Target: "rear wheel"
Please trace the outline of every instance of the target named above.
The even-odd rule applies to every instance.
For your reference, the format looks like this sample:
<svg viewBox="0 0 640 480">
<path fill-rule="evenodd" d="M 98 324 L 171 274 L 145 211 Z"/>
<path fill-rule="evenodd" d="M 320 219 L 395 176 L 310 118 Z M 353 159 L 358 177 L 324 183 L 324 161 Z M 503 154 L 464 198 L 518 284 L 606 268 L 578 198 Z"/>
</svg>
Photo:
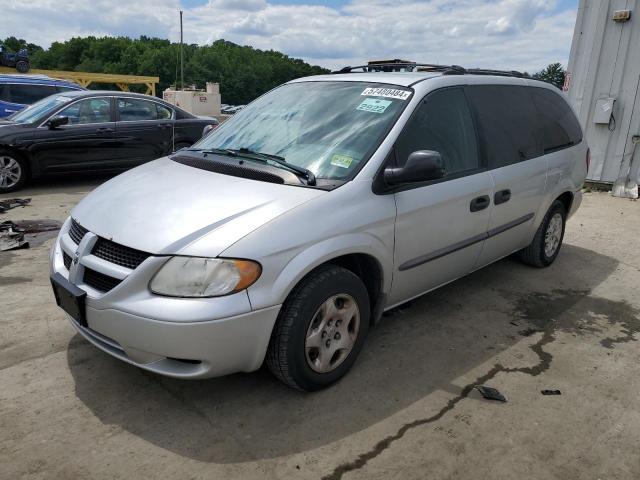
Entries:
<svg viewBox="0 0 640 480">
<path fill-rule="evenodd" d="M 344 376 L 354 363 L 364 343 L 368 331 L 370 314 L 368 293 L 362 281 L 350 271 L 338 266 L 328 265 L 319 268 L 306 277 L 293 291 L 283 306 L 271 337 L 266 360 L 268 367 L 275 376 L 289 386 L 300 390 L 313 391 L 329 386 Z"/>
<path fill-rule="evenodd" d="M 28 174 L 28 165 L 24 160 L 13 152 L 0 150 L 0 193 L 8 193 L 20 189 L 26 182 Z"/>
<path fill-rule="evenodd" d="M 29 62 L 23 60 L 16 62 L 16 70 L 21 73 L 26 73 L 30 70 L 30 66 Z"/>
<path fill-rule="evenodd" d="M 519 252 L 521 260 L 526 264 L 540 268 L 546 267 L 552 264 L 556 258 L 560 250 L 564 234 L 566 217 L 566 210 L 564 204 L 557 200 L 552 204 L 540 225 L 531 244 L 527 247 Z"/>
</svg>

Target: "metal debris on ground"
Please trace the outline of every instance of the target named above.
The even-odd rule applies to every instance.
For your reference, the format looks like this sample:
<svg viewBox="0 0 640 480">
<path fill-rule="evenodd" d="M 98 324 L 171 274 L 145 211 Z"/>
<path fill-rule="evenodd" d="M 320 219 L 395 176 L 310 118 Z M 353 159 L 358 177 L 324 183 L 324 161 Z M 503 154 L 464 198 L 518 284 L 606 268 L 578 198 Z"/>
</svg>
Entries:
<svg viewBox="0 0 640 480">
<path fill-rule="evenodd" d="M 43 243 L 47 240 L 56 236 L 61 227 L 61 222 L 50 220 L 25 220 L 16 222 L 8 221 L 0 223 L 0 251 L 12 250 L 22 248 L 26 248 L 39 245 Z"/>
<path fill-rule="evenodd" d="M 0 223 L 0 251 L 4 251 L 22 248 L 28 248 L 29 244 L 24 237 L 24 232 L 17 228 L 17 225 L 10 221 Z"/>
<path fill-rule="evenodd" d="M 18 198 L 10 199 L 0 200 L 0 213 L 3 213 L 13 208 L 30 204 L 31 198 L 22 199 Z"/>
<path fill-rule="evenodd" d="M 507 399 L 496 389 L 491 387 L 476 385 L 474 388 L 478 390 L 485 399 L 494 400 L 502 402 L 507 402 Z"/>
<path fill-rule="evenodd" d="M 543 389 L 545 390 L 541 390 L 541 394 L 544 395 L 561 395 L 561 391 L 556 389 L 557 390 Z"/>
</svg>

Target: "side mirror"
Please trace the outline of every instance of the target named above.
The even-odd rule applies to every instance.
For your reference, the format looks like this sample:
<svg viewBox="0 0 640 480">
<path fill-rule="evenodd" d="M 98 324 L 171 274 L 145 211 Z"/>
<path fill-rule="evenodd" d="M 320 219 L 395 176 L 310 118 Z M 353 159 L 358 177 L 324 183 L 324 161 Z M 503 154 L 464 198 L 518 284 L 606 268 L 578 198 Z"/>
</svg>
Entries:
<svg viewBox="0 0 640 480">
<path fill-rule="evenodd" d="M 213 124 L 210 124 L 205 126 L 203 129 L 202 137 L 204 137 L 206 136 L 218 127 L 220 125 L 217 123 Z"/>
<path fill-rule="evenodd" d="M 56 116 L 52 118 L 45 124 L 51 129 L 54 129 L 60 126 L 65 125 L 69 123 L 69 118 L 66 116 Z"/>
<path fill-rule="evenodd" d="M 397 168 L 387 167 L 383 174 L 386 185 L 395 185 L 409 183 L 416 183 L 439 179 L 445 176 L 445 170 L 443 161 L 439 152 L 428 150 L 419 150 L 410 154 L 404 166 Z"/>
</svg>

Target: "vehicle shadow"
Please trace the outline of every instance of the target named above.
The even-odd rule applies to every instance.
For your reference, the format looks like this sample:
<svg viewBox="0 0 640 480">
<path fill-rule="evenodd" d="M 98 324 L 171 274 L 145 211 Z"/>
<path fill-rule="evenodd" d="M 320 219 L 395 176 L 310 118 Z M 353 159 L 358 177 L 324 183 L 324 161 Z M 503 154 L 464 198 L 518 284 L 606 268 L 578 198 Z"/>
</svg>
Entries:
<svg viewBox="0 0 640 480">
<path fill-rule="evenodd" d="M 112 358 L 91 346 L 78 335 L 72 338 L 67 353 L 69 367 L 75 381 L 75 394 L 104 424 L 115 425 L 160 447 L 186 457 L 206 462 L 233 463 L 283 456 L 320 447 L 372 426 L 437 391 L 446 391 L 458 395 L 466 381 L 459 378 L 487 363 L 487 371 L 493 365 L 492 358 L 518 342 L 534 342 L 531 331 L 553 322 L 552 327 L 586 335 L 589 330 L 577 327 L 593 314 L 594 305 L 588 294 L 616 269 L 617 260 L 571 245 L 565 245 L 555 264 L 547 269 L 532 269 L 512 259 L 506 259 L 420 298 L 410 306 L 385 316 L 381 324 L 372 329 L 362 354 L 351 372 L 341 382 L 326 390 L 310 394 L 294 391 L 277 382 L 264 368 L 257 372 L 201 381 L 181 381 L 150 374 Z M 434 414 L 430 407 L 425 416 Z M 434 405 L 434 412 L 444 406 Z"/>
<path fill-rule="evenodd" d="M 119 173 L 99 173 L 97 174 L 73 174 L 52 176 L 41 178 L 33 179 L 22 189 L 18 191 L 0 195 L 0 199 L 5 198 L 15 198 L 36 197 L 42 195 L 49 195 L 53 193 L 72 194 L 83 193 L 87 193 L 109 180 Z"/>
</svg>

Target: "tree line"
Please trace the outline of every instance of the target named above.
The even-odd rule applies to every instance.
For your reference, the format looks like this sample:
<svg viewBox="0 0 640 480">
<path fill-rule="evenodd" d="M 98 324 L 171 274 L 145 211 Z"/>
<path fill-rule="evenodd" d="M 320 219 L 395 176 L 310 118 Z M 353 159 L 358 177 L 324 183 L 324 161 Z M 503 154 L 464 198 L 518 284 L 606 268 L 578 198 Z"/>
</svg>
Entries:
<svg viewBox="0 0 640 480">
<path fill-rule="evenodd" d="M 137 39 L 125 37 L 73 37 L 65 42 L 55 42 L 47 49 L 12 36 L 1 42 L 12 52 L 24 47 L 29 51 L 32 68 L 139 75 L 158 76 L 160 80 L 158 94 L 171 85 L 179 85 L 180 78 L 179 45 L 168 40 L 143 36 Z M 184 85 L 194 85 L 203 89 L 207 81 L 219 82 L 223 103 L 235 105 L 246 104 L 267 91 L 287 81 L 304 76 L 328 73 L 327 69 L 315 66 L 273 50 L 261 50 L 248 46 L 241 46 L 225 40 L 218 40 L 209 45 L 184 44 Z M 550 83 L 561 89 L 566 72 L 560 63 L 554 63 L 530 76 Z M 109 85 L 99 85 L 100 88 L 116 88 Z"/>
<path fill-rule="evenodd" d="M 158 94 L 168 87 L 180 83 L 180 45 L 165 39 L 153 38 L 143 36 L 137 39 L 125 37 L 89 37 L 73 38 L 64 42 L 55 42 L 47 49 L 14 37 L 7 38 L 2 42 L 11 52 L 25 47 L 29 53 L 32 68 L 156 76 L 160 78 Z M 184 58 L 184 81 L 186 86 L 195 85 L 199 88 L 204 88 L 206 81 L 219 82 L 223 102 L 236 105 L 245 104 L 267 91 L 287 81 L 304 76 L 328 73 L 326 69 L 315 66 L 273 50 L 264 51 L 248 46 L 241 46 L 225 40 L 218 40 L 209 45 L 183 44 Z M 108 85 L 99 85 L 100 88 L 116 88 Z"/>
</svg>

